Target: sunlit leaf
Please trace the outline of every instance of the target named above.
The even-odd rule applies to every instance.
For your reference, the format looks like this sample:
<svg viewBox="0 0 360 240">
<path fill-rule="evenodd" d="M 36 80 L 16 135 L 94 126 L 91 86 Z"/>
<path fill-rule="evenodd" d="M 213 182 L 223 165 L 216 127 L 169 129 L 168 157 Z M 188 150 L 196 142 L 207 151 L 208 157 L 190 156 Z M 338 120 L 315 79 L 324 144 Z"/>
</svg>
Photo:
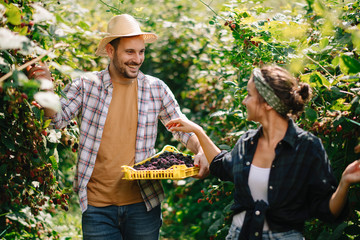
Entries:
<svg viewBox="0 0 360 240">
<path fill-rule="evenodd" d="M 57 170 L 58 168 L 58 164 L 56 158 L 54 156 L 50 156 L 49 159 L 51 163 L 54 170 Z"/>
<path fill-rule="evenodd" d="M 354 45 L 357 49 L 360 49 L 360 25 L 359 23 L 356 27 L 352 28 L 350 32 L 351 32 L 352 35 L 351 36 L 352 41 Z"/>
<path fill-rule="evenodd" d="M 348 75 L 359 73 L 360 71 L 360 62 L 355 59 L 351 57 L 346 55 L 342 55 L 339 60 L 339 64 L 341 71 L 345 74 L 350 74 Z"/>
<path fill-rule="evenodd" d="M 319 42 L 320 49 L 321 47 L 322 49 L 328 46 L 329 42 L 329 38 L 325 37 L 326 38 L 322 38 Z"/>
<path fill-rule="evenodd" d="M 328 87 L 331 86 L 330 82 L 320 73 L 316 71 L 312 73 L 311 72 L 310 78 L 310 82 L 316 83 L 319 87 L 324 86 Z"/>
<path fill-rule="evenodd" d="M 324 5 L 323 5 L 321 1 L 318 0 L 314 2 L 314 6 L 313 6 L 315 11 L 317 15 L 321 16 L 325 16 L 327 11 L 326 10 Z"/>
<path fill-rule="evenodd" d="M 331 109 L 333 110 L 337 110 L 342 111 L 349 110 L 351 108 L 351 104 L 345 104 L 345 99 L 343 98 L 339 98 L 341 99 L 337 99 L 334 103 L 332 103 Z"/>
<path fill-rule="evenodd" d="M 20 25 L 21 23 L 21 13 L 19 9 L 19 8 L 12 4 L 8 4 L 10 5 L 6 5 L 7 7 L 6 13 L 5 13 L 7 17 L 7 21 L 12 24 L 15 25 Z"/>
<path fill-rule="evenodd" d="M 43 127 L 42 126 L 43 129 L 47 128 L 50 124 L 51 123 L 51 119 L 49 119 L 45 121 Z"/>
<path fill-rule="evenodd" d="M 218 117 L 228 114 L 228 111 L 218 111 L 216 112 L 211 114 L 210 117 Z"/>
<path fill-rule="evenodd" d="M 251 40 L 256 42 L 260 42 L 266 45 L 268 44 L 266 41 L 261 38 L 257 37 L 253 37 Z"/>
</svg>

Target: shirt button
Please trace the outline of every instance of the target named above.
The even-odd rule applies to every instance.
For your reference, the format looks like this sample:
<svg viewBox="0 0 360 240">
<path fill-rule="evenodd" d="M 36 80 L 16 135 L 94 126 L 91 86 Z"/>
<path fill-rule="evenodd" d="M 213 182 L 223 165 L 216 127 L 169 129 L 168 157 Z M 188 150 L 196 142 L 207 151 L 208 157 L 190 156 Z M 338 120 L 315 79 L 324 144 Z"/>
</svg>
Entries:
<svg viewBox="0 0 360 240">
<path fill-rule="evenodd" d="M 271 186 L 269 186 L 269 189 L 272 190 L 274 188 Z"/>
<path fill-rule="evenodd" d="M 255 232 L 255 234 L 254 234 L 256 237 L 259 236 L 259 232 Z"/>
<path fill-rule="evenodd" d="M 273 163 L 272 167 L 275 168 L 275 165 Z"/>
<path fill-rule="evenodd" d="M 247 163 L 246 161 L 246 165 L 249 166 L 250 164 L 249 160 Z"/>
<path fill-rule="evenodd" d="M 255 213 L 257 216 L 260 215 L 260 211 L 257 210 Z"/>
</svg>

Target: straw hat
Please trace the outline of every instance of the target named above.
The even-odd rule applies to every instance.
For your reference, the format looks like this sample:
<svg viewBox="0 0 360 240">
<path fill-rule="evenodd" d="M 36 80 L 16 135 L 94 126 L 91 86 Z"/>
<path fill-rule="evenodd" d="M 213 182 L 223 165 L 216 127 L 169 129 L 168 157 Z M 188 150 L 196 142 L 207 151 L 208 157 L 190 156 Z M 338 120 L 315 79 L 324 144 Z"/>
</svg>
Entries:
<svg viewBox="0 0 360 240">
<path fill-rule="evenodd" d="M 157 35 L 153 33 L 143 32 L 141 31 L 139 23 L 135 19 L 135 18 L 127 14 L 121 14 L 111 18 L 108 24 L 107 31 L 108 35 L 101 40 L 99 44 L 98 48 L 95 55 L 102 56 L 108 56 L 105 47 L 108 43 L 117 38 L 122 37 L 128 37 L 142 35 L 145 43 L 151 43 L 157 41 Z"/>
</svg>

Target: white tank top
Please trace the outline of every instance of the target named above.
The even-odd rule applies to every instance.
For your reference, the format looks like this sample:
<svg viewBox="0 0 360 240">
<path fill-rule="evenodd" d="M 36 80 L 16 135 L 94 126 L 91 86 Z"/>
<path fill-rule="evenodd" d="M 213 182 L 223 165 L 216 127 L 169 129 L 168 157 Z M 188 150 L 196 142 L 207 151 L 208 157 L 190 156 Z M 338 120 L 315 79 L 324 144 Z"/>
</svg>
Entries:
<svg viewBox="0 0 360 240">
<path fill-rule="evenodd" d="M 270 170 L 270 168 L 262 168 L 255 166 L 251 164 L 249 175 L 248 183 L 252 197 L 253 197 L 254 201 L 259 200 L 264 200 L 267 204 L 268 202 L 267 193 Z M 233 220 L 233 224 L 238 227 L 241 228 L 243 224 L 246 212 L 247 211 L 244 211 L 234 215 Z M 266 219 L 265 220 L 264 226 L 263 230 L 269 230 L 269 228 Z"/>
</svg>

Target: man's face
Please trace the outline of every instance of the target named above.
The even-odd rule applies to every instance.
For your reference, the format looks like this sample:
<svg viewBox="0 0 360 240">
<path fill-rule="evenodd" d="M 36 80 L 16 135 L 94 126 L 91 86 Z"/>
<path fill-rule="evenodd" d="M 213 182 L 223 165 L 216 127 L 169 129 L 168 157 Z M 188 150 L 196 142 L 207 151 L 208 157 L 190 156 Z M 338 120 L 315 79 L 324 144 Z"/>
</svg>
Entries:
<svg viewBox="0 0 360 240">
<path fill-rule="evenodd" d="M 140 68 L 144 60 L 145 50 L 145 44 L 143 38 L 140 36 L 121 38 L 115 51 L 112 60 L 111 60 L 115 70 L 118 77 L 128 79 L 133 79 L 137 77 Z"/>
</svg>

